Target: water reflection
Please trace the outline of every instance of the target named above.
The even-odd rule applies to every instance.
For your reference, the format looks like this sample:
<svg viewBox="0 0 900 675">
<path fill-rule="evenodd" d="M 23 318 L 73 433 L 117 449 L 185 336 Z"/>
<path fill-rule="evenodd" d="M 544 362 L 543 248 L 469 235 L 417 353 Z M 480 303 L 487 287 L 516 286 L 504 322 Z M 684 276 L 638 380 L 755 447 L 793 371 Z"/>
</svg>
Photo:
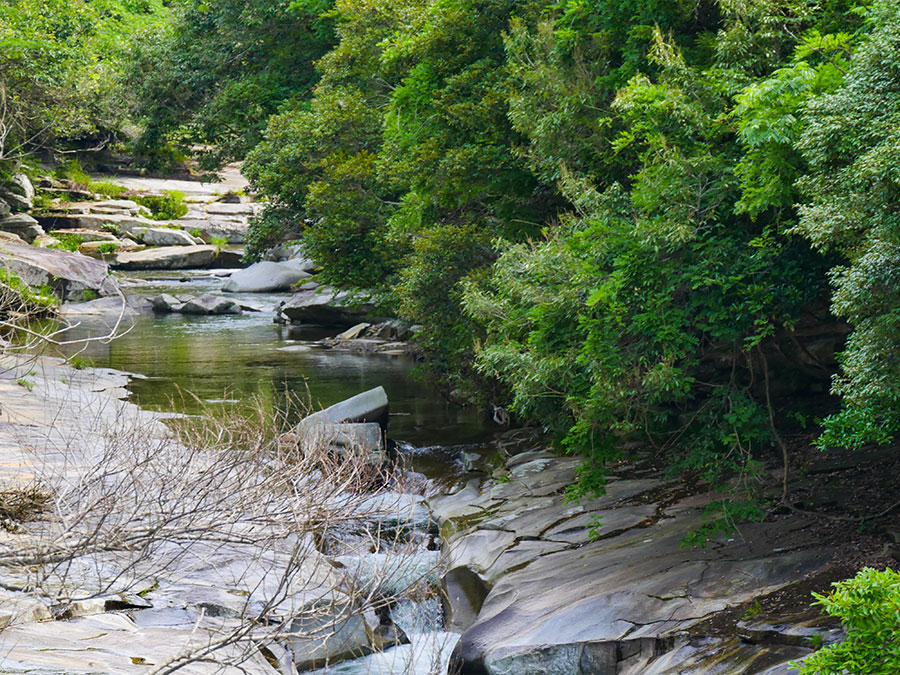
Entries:
<svg viewBox="0 0 900 675">
<path fill-rule="evenodd" d="M 302 349 L 321 335 L 274 324 L 270 312 L 248 312 L 242 315 L 201 317 L 170 315 L 136 317 L 127 333 L 109 342 L 92 342 L 68 349 L 70 353 L 78 349 L 97 366 L 111 367 L 145 376 L 131 383 L 132 399 L 147 409 L 170 411 L 175 397 L 188 413 L 197 412 L 203 404 L 248 400 L 256 394 L 270 404 L 282 405 L 287 394 L 298 395 L 316 408 L 328 406 L 364 390 L 380 385 L 384 386 L 391 402 L 391 436 L 418 445 L 452 445 L 482 441 L 493 430 L 477 411 L 450 405 L 427 385 L 412 376 L 413 363 L 409 358 L 370 354 L 354 354 L 330 350 Z M 86 316 L 66 336 L 69 340 L 103 334 L 106 323 Z M 180 392 L 192 392 L 200 401 L 180 396 Z"/>
</svg>

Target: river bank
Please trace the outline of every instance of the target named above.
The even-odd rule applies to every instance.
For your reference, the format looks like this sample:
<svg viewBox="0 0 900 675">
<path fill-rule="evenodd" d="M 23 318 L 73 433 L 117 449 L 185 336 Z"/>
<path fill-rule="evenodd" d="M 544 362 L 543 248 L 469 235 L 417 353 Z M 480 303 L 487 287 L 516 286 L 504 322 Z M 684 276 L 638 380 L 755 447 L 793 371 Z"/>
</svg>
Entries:
<svg viewBox="0 0 900 675">
<path fill-rule="evenodd" d="M 365 602 L 353 605 L 364 651 L 376 653 L 327 667 L 330 673 L 443 673 L 452 655 L 452 672 L 521 675 L 536 672 L 587 674 L 790 673 L 789 662 L 840 636 L 836 626 L 809 608 L 810 594 L 854 573 L 860 564 L 892 560 L 869 547 L 858 556 L 848 555 L 848 538 L 795 511 L 715 537 L 705 548 L 683 549 L 681 540 L 704 523 L 704 511 L 719 496 L 667 478 L 641 458 L 613 468 L 606 495 L 595 501 L 568 502 L 565 490 L 574 482 L 578 461 L 553 454 L 547 439 L 523 429 L 499 437 L 475 411 L 455 408 L 411 377 L 410 349 L 393 339 L 409 338 L 413 328 L 367 320 L 351 306 L 342 326 L 286 325 L 281 322 L 287 304 L 306 319 L 321 312 L 321 296 L 293 289 L 226 292 L 235 270 L 132 271 L 119 280 L 128 296 L 124 314 L 118 297 L 63 306 L 75 344 L 62 352 L 107 368 L 77 368 L 44 357 L 6 363 L 3 384 L 4 480 L 30 483 L 41 470 L 57 488 L 75 485 L 82 495 L 94 456 L 105 457 L 139 427 L 143 446 L 165 450 L 146 465 L 181 464 L 185 452 L 162 422 L 171 415 L 233 410 L 251 399 L 262 399 L 268 411 L 283 408 L 292 396 L 306 392 L 307 413 L 383 384 L 391 401 L 390 434 L 406 467 L 427 474 L 410 482 L 393 475 L 382 483 L 390 497 L 373 512 L 350 514 L 371 524 L 402 521 L 403 545 L 414 540 L 421 548 L 394 550 L 395 540 L 373 542 L 369 526 L 338 530 L 324 538 L 297 522 L 297 532 L 313 537 L 306 564 L 292 568 L 285 538 L 271 547 L 275 557 L 261 562 L 259 552 L 225 548 L 175 575 L 160 574 L 143 559 L 140 569 L 151 584 L 93 590 L 61 593 L 62 602 L 36 601 L 28 575 L 5 580 L 10 627 L 0 637 L 17 667 L 60 668 L 66 651 L 82 652 L 81 641 L 96 638 L 78 672 L 129 672 L 128 657 L 138 673 L 177 657 L 170 645 L 195 653 L 216 644 L 220 660 L 260 673 L 306 671 L 319 663 L 294 661 L 281 635 L 249 633 L 220 645 L 223 630 L 233 632 L 268 599 L 249 600 L 267 577 L 316 586 L 313 595 L 340 588 L 338 619 L 344 618 L 346 588 L 363 582 Z M 837 456 L 816 467 L 820 477 L 795 476 L 790 489 L 814 508 L 862 465 Z M 400 592 L 381 563 L 391 560 L 430 575 L 429 590 L 410 603 L 387 599 Z M 241 311 L 198 315 L 179 311 L 188 296 L 226 298 Z M 66 578 L 110 580 L 109 561 L 94 561 Z M 295 462 L 282 467 L 295 489 L 320 468 Z M 48 639 L 62 618 L 70 632 L 59 645 Z M 120 320 L 120 338 L 89 342 Z M 162 297 L 178 311 L 153 312 L 151 299 Z M 225 454 L 214 455 L 226 473 L 239 470 Z M 266 502 L 272 494 L 259 482 L 252 494 Z M 243 569 L 223 585 L 220 569 L 232 570 Z M 216 463 L 204 452 L 197 461 L 210 468 Z M 124 646 L 139 645 L 144 652 L 131 656 Z M 340 509 L 331 516 L 344 523 L 349 515 Z M 278 612 L 266 616 L 267 625 L 277 625 Z M 153 481 L 168 474 L 154 467 Z M 237 527 L 245 515 L 231 511 Z M 142 523 L 139 513 L 124 529 Z M 392 487 L 419 485 L 407 493 Z M 263 475 L 255 464 L 247 476 Z"/>
<path fill-rule="evenodd" d="M 398 490 L 406 475 L 385 468 L 375 483 L 364 465 L 347 458 L 337 463 L 307 447 L 302 455 L 276 441 L 252 446 L 261 431 L 212 422 L 199 437 L 185 436 L 163 422 L 169 415 L 146 411 L 126 400 L 128 374 L 108 369 L 76 369 L 58 359 L 7 355 L 0 364 L 0 464 L 4 498 L 37 491 L 45 497 L 33 513 L 18 520 L 5 520 L 0 531 L 0 651 L 3 672 L 91 673 L 166 672 L 238 672 L 264 675 L 312 670 L 330 660 L 336 662 L 376 650 L 395 672 L 418 672 L 420 662 L 446 661 L 454 635 L 445 634 L 427 589 L 437 566 L 437 553 L 426 548 L 428 521 L 418 490 Z M 236 435 L 237 443 L 217 443 L 210 431 Z"/>
<path fill-rule="evenodd" d="M 405 627 L 427 620 L 429 664 L 423 664 L 409 647 L 391 649 L 392 637 L 366 647 L 385 654 L 330 667 L 328 673 L 444 673 L 453 649 L 451 672 L 520 675 L 536 672 L 586 674 L 791 673 L 789 663 L 840 637 L 839 626 L 809 609 L 809 593 L 847 575 L 838 541 L 824 541 L 817 521 L 797 515 L 747 526 L 702 548 L 684 549 L 680 540 L 703 522 L 703 510 L 717 495 L 693 492 L 641 464 L 622 465 L 613 470 L 605 497 L 576 504 L 564 498 L 578 461 L 551 453 L 541 435 L 518 429 L 481 448 L 450 449 L 443 460 L 456 462 L 455 479 L 421 483 L 412 493 L 376 492 L 381 511 L 359 516 L 372 522 L 406 522 L 404 541 L 434 537 L 442 552 L 398 550 L 389 577 L 427 573 L 441 586 L 443 611 L 434 604 L 387 603 L 397 612 L 413 612 Z M 27 522 L 0 533 L 7 560 L 2 561 L 4 672 L 139 672 L 216 643 L 226 628 L 233 632 L 251 607 L 248 597 L 264 604 L 259 585 L 290 566 L 283 540 L 267 559 L 254 550 L 217 543 L 191 564 L 179 557 L 174 567 L 158 558 L 115 559 L 88 549 L 66 563 L 72 570 L 35 575 L 8 560 L 18 538 L 35 526 Z M 110 369 L 76 369 L 55 358 L 3 358 L 1 379 L 0 462 L 3 485 L 40 486 L 86 495 L 96 489 L 79 492 L 111 448 L 121 454 L 125 432 L 150 444 L 156 461 L 174 460 L 171 429 L 164 424 L 165 414 L 147 411 L 128 401 L 129 375 Z M 391 546 L 361 553 L 359 530 L 337 528 L 308 551 L 292 578 L 304 596 L 346 586 L 345 573 L 383 574 Z M 260 674 L 296 672 L 297 665 L 260 636 L 219 645 L 214 659 Z M 373 615 L 363 633 L 387 636 L 395 623 Z M 218 538 L 206 533 L 187 546 L 208 546 Z M 184 672 L 217 672 L 201 664 L 186 664 Z M 35 589 L 55 589 L 55 602 Z M 216 464 L 226 475 L 236 465 Z M 37 519 L 61 517 L 55 510 Z M 429 531 L 429 513 L 438 528 Z"/>
</svg>

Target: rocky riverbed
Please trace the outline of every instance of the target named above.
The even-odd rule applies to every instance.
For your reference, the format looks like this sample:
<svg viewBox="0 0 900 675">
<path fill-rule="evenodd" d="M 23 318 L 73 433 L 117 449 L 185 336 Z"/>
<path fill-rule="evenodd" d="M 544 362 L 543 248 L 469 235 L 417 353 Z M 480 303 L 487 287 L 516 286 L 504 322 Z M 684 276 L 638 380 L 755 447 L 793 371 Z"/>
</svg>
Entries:
<svg viewBox="0 0 900 675">
<path fill-rule="evenodd" d="M 378 581 L 397 583 L 396 575 L 435 574 L 439 571 L 447 633 L 436 606 L 397 604 L 392 611 L 415 613 L 407 622 L 421 653 L 408 646 L 391 652 L 392 641 L 405 641 L 390 615 L 362 613 L 355 640 L 367 641 L 364 650 L 388 650 L 387 655 L 346 662 L 335 672 L 356 673 L 380 664 L 375 672 L 433 672 L 407 669 L 437 649 L 442 664 L 452 655 L 457 672 L 514 675 L 530 673 L 789 673 L 789 661 L 810 653 L 811 640 L 831 641 L 840 635 L 835 626 L 810 613 L 754 611 L 762 600 L 793 586 L 828 580 L 835 548 L 818 540 L 813 522 L 801 517 L 742 527 L 739 533 L 713 541 L 706 548 L 684 549 L 680 540 L 703 521 L 703 509 L 716 495 L 695 494 L 631 465 L 613 471 L 605 497 L 581 504 L 568 502 L 563 493 L 574 477 L 577 461 L 548 452 L 539 436 L 523 431 L 503 435 L 492 449 L 457 451 L 447 460 L 457 463 L 459 479 L 412 494 L 385 492 L 394 522 L 405 521 L 427 534 L 430 513 L 443 546 L 443 563 L 424 549 Z M 144 560 L 128 573 L 130 584 L 103 586 L 116 560 L 85 556 L 63 583 L 55 579 L 56 600 L 29 589 L 37 578 L 8 559 L 22 533 L 11 529 L 0 537 L 7 559 L 2 566 L 4 672 L 147 672 L 147 663 L 161 663 L 212 641 L 225 627 L 233 629 L 250 607 L 247 597 L 263 603 L 257 585 L 286 563 L 287 549 L 275 547 L 265 560 L 238 546 L 215 546 L 198 559 L 152 570 L 161 560 Z M 171 435 L 161 418 L 123 400 L 129 377 L 111 370 L 77 370 L 55 359 L 3 360 L 0 448 L 3 485 L 75 485 L 86 478 L 85 458 L 101 456 L 126 418 L 143 429 L 145 439 L 165 446 Z M 309 552 L 303 567 L 305 594 L 342 586 L 348 570 L 356 580 L 383 573 L 391 552 L 360 553 L 360 535 L 336 530 Z M 222 646 L 222 661 L 243 656 L 244 673 L 294 672 L 301 663 L 270 645 L 251 654 L 240 641 Z M 349 427 L 378 427 L 387 413 L 383 392 L 363 416 L 323 412 L 328 424 L 352 422 Z M 214 672 L 195 663 L 185 672 Z M 39 578 L 45 592 L 51 576 Z M 88 410 L 92 433 L 84 430 Z M 360 407 L 352 401 L 339 410 Z"/>
<path fill-rule="evenodd" d="M 5 486 L 67 497 L 56 512 L 40 512 L 35 524 L 0 520 L 0 651 L 4 672 L 138 672 L 211 649 L 227 672 L 283 673 L 312 670 L 330 660 L 329 673 L 444 673 L 449 662 L 453 672 L 522 675 L 538 672 L 580 674 L 790 673 L 789 662 L 840 636 L 839 628 L 809 609 L 810 593 L 847 574 L 836 562 L 836 546 L 815 521 L 794 512 L 713 540 L 704 548 L 683 548 L 682 539 L 704 522 L 704 511 L 717 495 L 665 480 L 654 470 L 635 463 L 614 468 L 604 497 L 576 504 L 566 499 L 578 461 L 552 453 L 545 438 L 526 430 L 509 432 L 490 445 L 458 446 L 459 428 L 427 449 L 387 441 L 384 431 L 389 418 L 379 403 L 377 415 L 332 415 L 312 433 L 285 442 L 302 458 L 324 444 L 343 457 L 355 447 L 364 467 L 391 467 L 377 489 L 331 490 L 333 494 L 364 495 L 361 513 L 329 512 L 352 525 L 322 532 L 298 524 L 294 531 L 274 530 L 249 546 L 231 539 L 213 544 L 198 536 L 151 552 L 148 544 L 58 557 L 59 547 L 83 530 L 68 528 L 75 499 L 139 499 L 135 479 L 155 486 L 143 496 L 191 502 L 187 492 L 169 493 L 158 486 L 174 477 L 193 488 L 196 476 L 172 471 L 186 465 L 249 477 L 265 475 L 260 466 L 237 466 L 224 455 L 188 453 L 164 422 L 168 414 L 144 410 L 124 398 L 144 383 L 113 369 L 75 369 L 58 359 L 7 356 L 0 365 L 0 478 Z M 235 246 L 255 205 L 224 202 L 209 187 L 193 189 L 191 217 L 159 229 L 131 203 L 92 201 L 51 214 L 43 224 L 6 217 L 10 232 L 0 242 L 12 270 L 34 285 L 48 284 L 70 301 L 60 311 L 68 320 L 143 330 L 174 318 L 210 328 L 171 350 L 198 356 L 237 320 L 281 330 L 277 323 L 297 323 L 302 336 L 280 336 L 265 357 L 259 346 L 224 338 L 231 359 L 246 348 L 248 361 L 294 359 L 292 367 L 317 352 L 332 365 L 349 352 L 403 360 L 414 353 L 417 328 L 378 314 L 375 306 L 317 283 L 314 266 L 291 248 L 245 270 L 231 267 L 240 254 L 207 244 L 195 221 L 204 221 Z M 138 438 L 151 452 L 99 479 L 94 469 L 122 453 L 122 438 Z M 61 233 L 82 238 L 83 254 L 25 245 L 15 228 L 28 239 Z M 439 480 L 398 480 L 396 459 L 434 466 Z M 272 603 L 272 579 L 286 580 L 301 589 Z M 132 536 L 146 514 L 134 510 L 114 536 Z M 229 507 L 229 528 L 253 529 L 245 510 Z M 306 485 L 294 462 L 281 472 L 293 477 L 288 492 Z M 189 672 L 220 672 L 198 660 L 179 664 Z M 134 189 L 160 189 L 160 184 L 135 178 Z M 268 503 L 272 496 L 256 483 L 254 497 Z M 224 642 L 222 636 L 239 634 L 250 616 L 256 627 Z M 323 635 L 338 641 L 322 658 Z M 28 548 L 33 527 L 43 548 Z M 107 250 L 111 229 L 122 246 Z M 403 594 L 422 579 L 425 584 L 410 597 Z M 139 270 L 131 280 L 112 270 Z M 30 557 L 16 558 L 15 550 L 32 550 Z M 280 626 L 280 636 L 259 626 Z"/>
<path fill-rule="evenodd" d="M 446 663 L 455 637 L 442 631 L 436 596 L 427 589 L 437 581 L 438 553 L 427 548 L 430 521 L 419 491 L 397 490 L 402 475 L 364 460 L 355 465 L 346 453 L 357 448 L 352 443 L 330 469 L 309 459 L 319 450 L 307 444 L 298 456 L 295 441 L 283 441 L 255 457 L 244 443 L 218 451 L 207 435 L 195 449 L 163 422 L 166 416 L 144 411 L 123 399 L 129 377 L 118 371 L 74 368 L 55 358 L 7 356 L 0 363 L 0 479 L 4 507 L 15 494 L 45 493 L 46 501 L 29 517 L 6 519 L 0 531 L 0 664 L 3 672 L 88 673 L 170 672 L 176 665 L 185 672 L 285 673 L 309 670 L 373 652 L 383 652 L 405 669 L 391 672 L 417 672 L 417 663 Z M 377 413 L 387 421 L 387 403 L 381 390 Z M 392 646 L 406 645 L 394 655 Z"/>
</svg>

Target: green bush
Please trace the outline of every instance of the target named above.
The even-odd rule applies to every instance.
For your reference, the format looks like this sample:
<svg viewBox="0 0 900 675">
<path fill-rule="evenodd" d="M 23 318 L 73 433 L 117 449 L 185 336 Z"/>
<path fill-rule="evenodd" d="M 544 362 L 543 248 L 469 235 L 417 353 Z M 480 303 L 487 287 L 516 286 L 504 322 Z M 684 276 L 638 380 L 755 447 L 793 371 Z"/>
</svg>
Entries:
<svg viewBox="0 0 900 675">
<path fill-rule="evenodd" d="M 152 195 L 138 196 L 134 198 L 136 202 L 148 208 L 151 212 L 151 218 L 158 220 L 177 220 L 183 216 L 188 212 L 188 208 L 184 202 L 185 194 L 178 191 L 164 191 L 163 195 Z"/>
<path fill-rule="evenodd" d="M 57 244 L 52 244 L 49 248 L 61 249 L 74 252 L 78 251 L 79 246 L 82 240 L 74 235 L 59 234 L 56 237 L 59 243 Z"/>
<path fill-rule="evenodd" d="M 847 672 L 857 675 L 894 675 L 900 672 L 900 572 L 889 569 L 881 571 L 866 567 L 853 578 L 833 584 L 833 590 L 826 595 L 814 594 L 816 601 L 828 614 L 840 618 L 847 635 L 842 642 L 820 649 L 801 664 L 794 664 L 802 675 L 837 675 Z"/>
<path fill-rule="evenodd" d="M 91 191 L 109 198 L 119 198 L 128 194 L 129 190 L 123 186 L 117 184 L 109 180 L 103 180 L 101 181 L 91 181 L 89 188 Z"/>
</svg>

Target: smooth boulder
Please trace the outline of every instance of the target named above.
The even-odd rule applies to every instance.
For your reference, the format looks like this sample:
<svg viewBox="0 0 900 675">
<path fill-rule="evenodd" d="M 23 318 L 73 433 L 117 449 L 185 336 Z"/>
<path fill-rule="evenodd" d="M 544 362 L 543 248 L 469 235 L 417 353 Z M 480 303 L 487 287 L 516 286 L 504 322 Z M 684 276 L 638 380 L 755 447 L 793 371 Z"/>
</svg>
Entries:
<svg viewBox="0 0 900 675">
<path fill-rule="evenodd" d="M 310 274 L 303 269 L 305 261 L 300 260 L 296 262 L 292 261 L 281 262 L 261 261 L 233 274 L 224 285 L 222 290 L 226 292 L 243 292 L 247 293 L 280 291 L 288 289 L 301 280 L 308 278 Z"/>
<path fill-rule="evenodd" d="M 43 248 L 0 241 L 0 264 L 8 271 L 18 276 L 28 285 L 36 288 L 47 284 L 64 300 L 79 298 L 89 294 L 109 295 L 117 292 L 118 286 L 109 273 L 109 266 L 105 263 L 80 254 L 64 250 Z"/>
<path fill-rule="evenodd" d="M 321 286 L 314 290 L 297 292 L 281 309 L 282 313 L 293 323 L 307 323 L 343 327 L 349 327 L 357 324 L 367 319 L 373 318 L 374 306 L 369 303 L 361 302 L 355 302 L 347 292 L 341 291 L 325 286 Z"/>
</svg>

